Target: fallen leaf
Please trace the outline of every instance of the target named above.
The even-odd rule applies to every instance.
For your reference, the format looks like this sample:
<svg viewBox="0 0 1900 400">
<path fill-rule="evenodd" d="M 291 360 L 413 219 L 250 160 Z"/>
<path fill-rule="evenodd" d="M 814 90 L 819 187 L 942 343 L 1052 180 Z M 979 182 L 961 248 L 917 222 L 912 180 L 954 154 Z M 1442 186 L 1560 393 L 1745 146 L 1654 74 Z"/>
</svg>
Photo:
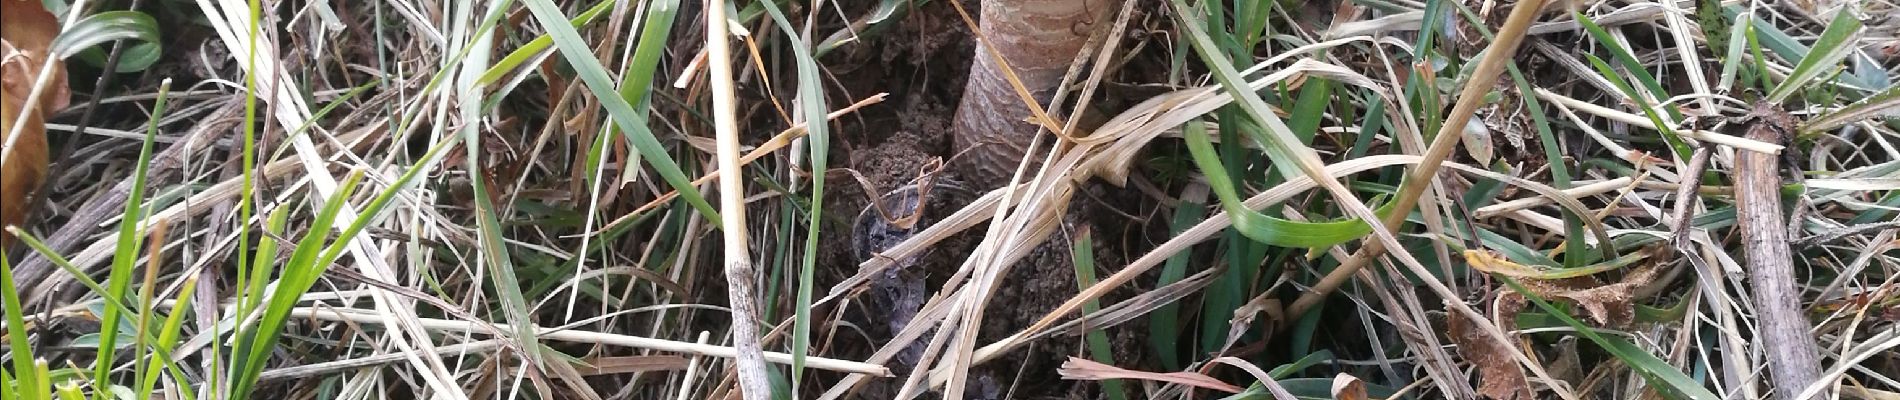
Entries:
<svg viewBox="0 0 1900 400">
<path fill-rule="evenodd" d="M 50 46 L 60 30 L 57 19 L 37 0 L 0 0 L 0 46 L 0 144 L 4 144 L 4 160 L 0 160 L 0 227 L 25 223 L 30 206 L 30 195 L 39 188 L 46 172 L 48 157 L 44 126 L 45 117 L 66 107 L 70 96 L 63 65 L 51 54 Z M 42 69 L 50 59 L 53 67 L 48 70 L 47 83 L 33 107 L 28 107 L 27 101 Z M 0 230 L 0 250 L 4 250 L 11 240 L 10 234 Z M 13 130 L 17 123 L 20 127 L 18 131 Z"/>
<path fill-rule="evenodd" d="M 1239 394 L 1243 389 L 1199 373 L 1185 372 L 1162 373 L 1130 370 L 1085 359 L 1074 357 L 1070 357 L 1058 370 L 1059 375 L 1065 379 L 1078 380 L 1135 379 L 1178 384 Z"/>
<path fill-rule="evenodd" d="M 1448 334 L 1461 355 L 1476 367 L 1479 374 L 1479 394 L 1485 397 L 1500 400 L 1528 400 L 1534 397 L 1527 378 L 1511 354 L 1518 351 L 1491 339 L 1460 313 L 1449 313 L 1448 318 Z"/>
<path fill-rule="evenodd" d="M 23 102 L 43 65 L 52 54 L 51 45 L 61 30 L 57 18 L 45 9 L 43 4 L 36 0 L 1 0 L 5 5 L 0 12 L 0 40 L 12 46 L 1 54 L 10 69 L 16 67 L 12 63 L 18 62 L 19 72 L 9 71 L 5 88 L 8 93 L 8 100 L 18 100 Z M 58 60 L 54 60 L 49 81 L 39 100 L 41 115 L 49 115 L 67 107 L 70 95 L 63 64 Z M 18 98 L 12 97 L 16 91 Z"/>
</svg>

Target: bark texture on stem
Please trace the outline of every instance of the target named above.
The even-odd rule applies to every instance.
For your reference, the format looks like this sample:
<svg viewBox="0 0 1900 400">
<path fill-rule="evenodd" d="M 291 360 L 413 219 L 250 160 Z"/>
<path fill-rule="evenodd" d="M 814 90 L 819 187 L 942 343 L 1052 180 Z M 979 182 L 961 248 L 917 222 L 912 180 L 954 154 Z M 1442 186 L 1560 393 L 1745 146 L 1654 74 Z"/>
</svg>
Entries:
<svg viewBox="0 0 1900 400">
<path fill-rule="evenodd" d="M 1047 101 L 1068 67 L 1086 44 L 1097 15 L 1112 4 L 1107 0 L 1006 0 L 984 2 L 981 6 L 980 34 L 985 40 L 979 43 L 954 123 L 954 146 L 957 151 L 971 149 L 960 163 L 965 178 L 981 189 L 1003 185 L 1023 157 L 1025 148 L 1036 133 L 1036 126 L 1025 121 L 1031 113 L 1008 80 L 1002 67 L 985 44 L 993 45 L 996 54 L 1000 54 L 1026 89 L 1040 101 Z"/>
<path fill-rule="evenodd" d="M 1737 227 L 1743 240 L 1745 258 L 1758 318 L 1757 342 L 1768 354 L 1767 365 L 1779 399 L 1797 399 L 1800 391 L 1816 381 L 1821 370 L 1816 343 L 1808 332 L 1811 326 L 1803 313 L 1800 290 L 1796 285 L 1790 244 L 1780 196 L 1781 181 L 1778 155 L 1745 151 L 1737 153 L 1736 176 Z M 1783 143 L 1794 125 L 1793 118 L 1776 105 L 1764 102 L 1756 105 L 1749 115 L 1753 119 L 1746 125 L 1745 138 L 1772 143 Z"/>
</svg>

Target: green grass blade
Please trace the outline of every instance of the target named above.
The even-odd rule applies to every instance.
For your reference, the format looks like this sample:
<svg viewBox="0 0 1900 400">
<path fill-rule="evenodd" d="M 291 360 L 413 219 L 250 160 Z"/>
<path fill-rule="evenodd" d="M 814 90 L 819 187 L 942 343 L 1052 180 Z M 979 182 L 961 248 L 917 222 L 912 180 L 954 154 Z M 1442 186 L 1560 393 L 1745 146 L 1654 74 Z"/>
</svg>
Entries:
<svg viewBox="0 0 1900 400">
<path fill-rule="evenodd" d="M 766 12 L 788 38 L 801 38 L 790 45 L 797 65 L 798 99 L 803 121 L 807 123 L 807 145 L 810 151 L 808 171 L 827 171 L 830 141 L 827 116 L 828 111 L 819 68 L 812 54 L 809 27 L 803 36 L 793 30 L 793 26 L 776 4 L 770 1 L 760 1 Z M 811 341 L 810 334 L 812 318 L 811 307 L 821 227 L 826 173 L 811 173 L 812 190 L 807 233 L 798 283 L 792 346 L 792 387 L 795 392 L 800 383 Z"/>
<path fill-rule="evenodd" d="M 1896 85 L 1842 108 L 1832 110 L 1807 120 L 1801 128 L 1803 136 L 1821 133 L 1861 120 L 1883 116 L 1890 118 L 1900 116 L 1900 85 Z"/>
<path fill-rule="evenodd" d="M 1180 322 L 1180 303 L 1170 303 L 1149 314 L 1149 332 L 1148 341 L 1159 357 L 1164 368 L 1168 370 L 1181 370 L 1183 366 L 1179 351 L 1179 339 L 1184 327 Z M 1197 224 L 1204 219 L 1206 209 L 1199 204 L 1200 202 L 1183 195 L 1182 200 L 1175 208 L 1169 229 L 1170 237 L 1176 236 Z M 1192 253 L 1184 251 L 1174 254 L 1165 262 L 1155 287 L 1164 287 L 1184 279 Z"/>
<path fill-rule="evenodd" d="M 0 308 L 3 308 L 8 342 L 13 371 L 19 375 L 18 382 L 35 382 L 39 377 L 34 365 L 35 355 L 27 334 L 28 329 L 23 317 L 25 313 L 20 296 L 20 292 L 14 282 L 11 263 L 4 254 L 0 251 Z M 13 386 L 14 382 L 8 382 L 0 379 L 0 393 L 9 394 L 8 398 L 17 398 L 11 395 L 17 393 L 20 400 L 36 400 L 44 398 L 43 394 L 30 389 L 24 384 Z"/>
<path fill-rule="evenodd" d="M 85 400 L 86 398 L 80 386 L 76 383 L 69 382 L 57 385 L 57 389 L 60 400 Z"/>
<path fill-rule="evenodd" d="M 1616 73 L 1614 69 L 1601 59 L 1591 54 L 1584 54 L 1585 58 L 1598 70 L 1599 74 L 1614 85 L 1649 119 L 1666 143 L 1683 159 L 1689 159 L 1692 155 L 1687 143 L 1682 140 L 1674 131 L 1661 114 L 1645 100 L 1629 82 Z"/>
<path fill-rule="evenodd" d="M 1693 150 L 1670 128 L 1671 124 L 1665 123 L 1665 119 L 1656 113 L 1656 108 L 1650 106 L 1652 96 L 1660 96 L 1669 93 L 1660 83 L 1631 52 L 1616 41 L 1604 28 L 1597 24 L 1590 18 L 1580 13 L 1573 13 L 1573 18 L 1582 25 L 1591 36 L 1612 53 L 1613 57 L 1643 86 L 1641 92 L 1600 59 L 1591 54 L 1585 54 L 1596 66 L 1600 74 L 1615 84 L 1633 104 L 1640 108 L 1649 116 L 1664 140 L 1681 159 L 1689 159 Z M 1684 118 L 1674 107 L 1663 109 L 1669 121 L 1679 121 Z"/>
<path fill-rule="evenodd" d="M 107 309 L 115 309 L 122 314 L 134 313 L 133 308 L 130 302 L 122 296 L 112 295 L 106 288 L 34 236 L 16 228 L 9 228 L 9 232 L 19 239 L 21 243 L 46 258 L 49 262 L 72 276 L 76 282 L 100 296 L 102 306 Z M 152 357 L 154 361 L 160 361 L 173 378 L 174 384 L 180 387 L 191 387 L 190 383 L 180 367 L 173 360 L 168 346 L 156 346 Z M 139 334 L 145 341 L 155 343 L 168 343 L 173 342 L 150 337 L 148 332 L 141 330 Z M 183 397 L 187 400 L 195 399 L 195 393 L 186 392 Z"/>
<path fill-rule="evenodd" d="M 659 141 L 645 125 L 639 113 L 623 98 L 617 95 L 614 84 L 599 60 L 595 58 L 589 45 L 584 41 L 555 4 L 549 0 L 524 0 L 527 7 L 552 38 L 558 51 L 576 69 L 586 86 L 607 110 L 611 117 L 627 134 L 637 151 L 679 195 L 715 225 L 719 224 L 718 214 L 686 177 Z"/>
<path fill-rule="evenodd" d="M 263 314 L 256 323 L 239 329 L 233 352 L 229 398 L 242 400 L 250 398 L 257 380 L 281 337 L 282 329 L 288 318 L 289 312 L 328 267 L 328 263 L 317 263 L 317 257 L 323 246 L 328 229 L 311 229 L 297 244 L 269 298 L 262 304 Z M 338 213 L 364 175 L 360 170 L 351 174 L 325 204 L 310 226 L 321 227 L 332 226 Z M 338 243 L 347 243 L 348 237 L 339 237 Z"/>
<path fill-rule="evenodd" d="M 1326 79 L 1310 78 L 1299 90 L 1299 95 L 1291 112 L 1291 117 L 1288 121 L 1288 126 L 1297 138 L 1303 143 L 1310 144 L 1317 134 L 1323 121 L 1327 106 L 1332 98 L 1332 82 Z"/>
<path fill-rule="evenodd" d="M 620 89 L 621 96 L 630 104 L 641 107 L 649 103 L 652 85 L 656 76 L 655 72 L 666 48 L 679 8 L 679 0 L 654 0 L 646 4 L 648 12 L 644 19 L 641 33 L 630 62 L 627 67 Z M 645 114 L 639 114 L 644 126 Z"/>
<path fill-rule="evenodd" d="M 1790 74 L 1788 78 L 1775 87 L 1768 95 L 1767 100 L 1773 103 L 1781 103 L 1797 91 L 1807 86 L 1809 82 L 1840 65 L 1842 60 L 1857 48 L 1853 44 L 1863 25 L 1851 10 L 1841 10 L 1828 25 L 1814 45 L 1801 60 Z"/>
<path fill-rule="evenodd" d="M 1233 228 L 1254 241 L 1275 246 L 1311 248 L 1327 247 L 1359 238 L 1371 232 L 1370 225 L 1356 218 L 1341 221 L 1325 222 L 1298 222 L 1272 217 L 1248 208 L 1244 204 L 1226 170 L 1217 156 L 1203 125 L 1196 121 L 1187 123 L 1184 130 L 1187 146 L 1196 164 L 1207 177 L 1210 186 L 1218 198 L 1223 208 L 1233 220 Z M 1391 211 L 1388 206 L 1377 211 L 1381 213 Z"/>
<path fill-rule="evenodd" d="M 256 256 L 247 272 L 239 275 L 238 287 L 241 288 L 239 300 L 234 317 L 239 320 L 248 319 L 266 296 L 266 286 L 270 278 L 275 272 L 279 242 L 272 238 L 285 237 L 290 207 L 276 207 L 265 218 L 266 239 L 259 242 L 256 248 Z"/>
<path fill-rule="evenodd" d="M 191 297 L 195 292 L 198 280 L 195 276 L 186 279 L 175 298 L 176 304 L 159 329 L 155 346 L 157 353 L 169 353 L 174 349 L 182 330 L 183 316 L 189 312 L 191 303 Z M 154 398 L 152 394 L 158 381 L 158 374 L 150 374 L 141 383 L 136 393 L 149 398 Z M 153 356 L 146 369 L 153 370 L 159 370 L 163 368 L 170 357 L 163 357 Z M 171 374 L 182 383 L 185 377 L 181 374 Z M 178 388 L 189 388 L 189 385 L 179 385 Z M 179 392 L 190 392 L 188 389 Z"/>
<path fill-rule="evenodd" d="M 863 36 L 872 36 L 886 31 L 903 20 L 914 9 L 920 8 L 929 3 L 929 0 L 879 0 L 878 5 L 866 15 L 855 20 L 847 27 L 832 34 L 818 44 L 814 52 L 814 57 L 822 57 L 845 44 L 863 39 Z"/>
<path fill-rule="evenodd" d="M 1793 60 L 1803 59 L 1810 49 L 1777 27 L 1770 21 L 1748 14 L 1748 18 L 1737 20 L 1738 24 L 1742 22 L 1747 22 L 1748 30 L 1754 31 L 1759 34 L 1757 38 L 1750 38 L 1751 41 L 1756 41 L 1763 47 L 1784 59 Z M 1745 4 L 1725 6 L 1723 10 L 1724 15 L 1733 18 L 1744 15 L 1748 12 Z"/>
<path fill-rule="evenodd" d="M 488 189 L 490 185 L 482 151 L 476 151 L 484 148 L 478 124 L 466 124 L 459 129 L 465 151 L 464 161 L 473 196 L 476 237 L 480 254 L 479 262 L 489 271 L 490 285 L 499 299 L 502 312 L 514 328 L 513 337 L 527 353 L 521 355 L 532 368 L 538 370 L 548 362 L 543 356 L 537 339 L 536 324 L 531 315 L 531 305 L 522 293 L 520 280 L 500 223 L 502 210 L 498 209 Z M 493 36 L 478 36 L 471 41 L 475 47 L 458 67 L 463 75 L 458 78 L 462 85 L 472 87 L 479 86 L 480 71 L 486 70 L 490 57 L 488 46 L 493 41 Z M 488 110 L 483 107 L 482 90 L 463 90 L 456 92 L 457 109 L 463 121 L 479 121 Z M 343 238 L 337 244 L 347 243 L 348 238 Z M 573 29 L 571 25 L 561 25 L 561 28 Z"/>
<path fill-rule="evenodd" d="M 0 368 L 0 400 L 13 400 L 19 397 L 16 395 L 17 389 L 11 389 L 15 387 L 13 376 L 6 368 Z M 11 313 L 7 315 L 17 315 Z M 12 276 L 9 272 L 8 277 Z M 0 260 L 1 263 L 5 260 Z M 9 329 L 13 329 L 11 326 Z"/>
<path fill-rule="evenodd" d="M 547 50 L 553 43 L 553 38 L 548 34 L 542 34 L 505 56 L 490 67 L 481 75 L 477 82 L 481 85 L 489 85 L 494 84 L 529 60 L 539 58 L 538 55 Z M 598 16 L 611 9 L 615 2 L 602 0 L 570 20 L 571 26 L 577 29 L 586 26 L 596 20 Z"/>
<path fill-rule="evenodd" d="M 1313 366 L 1333 361 L 1336 358 L 1330 350 L 1323 349 L 1303 356 L 1293 362 L 1280 365 L 1268 371 L 1268 376 L 1277 379 L 1286 379 L 1301 371 Z"/>
<path fill-rule="evenodd" d="M 160 30 L 156 21 L 149 15 L 141 11 L 106 11 L 87 16 L 60 33 L 51 46 L 51 51 L 63 58 L 77 56 L 103 69 L 105 56 L 96 46 L 103 43 L 120 40 L 129 40 L 135 42 L 122 51 L 121 58 L 114 72 L 125 73 L 145 70 L 158 60 L 162 52 Z"/>
<path fill-rule="evenodd" d="M 1722 58 L 1722 68 L 1718 88 L 1731 88 L 1736 80 L 1742 66 L 1746 65 L 1743 55 L 1748 47 L 1748 35 L 1746 31 L 1751 24 L 1752 14 L 1743 14 L 1729 18 L 1737 19 L 1727 27 L 1725 34 L 1721 35 L 1725 44 L 1720 48 L 1713 48 L 1724 50 Z M 1719 0 L 1703 0 L 1715 3 L 1719 6 Z"/>
<path fill-rule="evenodd" d="M 138 228 L 143 219 L 141 213 L 144 201 L 144 196 L 158 124 L 165 114 L 170 84 L 170 79 L 161 83 L 147 127 L 147 134 L 142 144 L 134 172 L 132 188 L 128 196 L 118 229 L 118 240 L 114 258 L 108 274 L 107 291 L 101 295 L 120 296 L 125 294 L 132 278 L 132 271 L 138 258 L 138 251 L 143 241 Z M 101 336 L 101 341 L 94 367 L 93 381 L 100 384 L 112 381 L 108 378 L 111 371 L 116 335 L 120 321 L 120 309 L 108 308 L 102 318 L 101 332 L 109 333 Z"/>
<path fill-rule="evenodd" d="M 1072 246 L 1072 257 L 1079 290 L 1085 290 L 1095 285 L 1096 279 L 1092 240 L 1090 231 L 1083 229 L 1077 236 Z M 1106 332 L 1099 329 L 1089 329 L 1086 334 L 1086 341 L 1093 360 L 1113 366 L 1116 362 Z M 1127 400 L 1127 395 L 1122 381 L 1114 379 L 1102 380 L 1102 389 L 1110 400 Z M 1083 315 L 1094 314 L 1099 308 L 1099 301 L 1091 300 L 1083 305 Z"/>
</svg>

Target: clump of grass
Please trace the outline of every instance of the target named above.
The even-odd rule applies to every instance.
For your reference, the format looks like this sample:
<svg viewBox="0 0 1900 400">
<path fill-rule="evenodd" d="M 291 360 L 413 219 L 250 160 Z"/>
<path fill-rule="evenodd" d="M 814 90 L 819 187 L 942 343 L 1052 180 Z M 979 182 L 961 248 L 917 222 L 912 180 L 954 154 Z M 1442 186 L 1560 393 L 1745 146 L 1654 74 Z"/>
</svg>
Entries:
<svg viewBox="0 0 1900 400">
<path fill-rule="evenodd" d="M 197 14 L 226 53 L 189 92 L 135 79 L 121 96 L 89 99 L 88 112 L 107 110 L 94 133 L 145 128 L 136 141 L 87 134 L 67 141 L 82 150 L 53 192 L 55 202 L 90 203 L 97 181 L 130 182 L 108 216 L 72 220 L 115 229 L 36 236 L 31 228 L 13 232 L 58 274 L 41 288 L 18 286 L 18 259 L 0 258 L 8 367 L 0 370 L 0 392 L 11 398 L 243 398 L 275 393 L 337 399 L 403 391 L 434 397 L 711 398 L 745 387 L 752 398 L 840 398 L 884 378 L 912 392 L 973 380 L 968 371 L 1061 334 L 1081 334 L 1083 347 L 1040 351 L 1092 358 L 1118 380 L 1059 382 L 1055 371 L 1025 371 L 1017 389 L 1060 391 L 1099 384 L 1106 398 L 1203 398 L 1214 388 L 1236 388 L 1227 398 L 1328 397 L 1337 374 L 1352 375 L 1378 398 L 1460 398 L 1508 393 L 1577 398 L 1854 395 L 1900 391 L 1877 359 L 1900 344 L 1890 332 L 1897 195 L 1895 66 L 1863 49 L 1883 37 L 1867 14 L 1886 3 L 1843 4 L 1838 10 L 1700 1 L 1693 16 L 1649 0 L 1535 10 L 1439 0 L 1307 2 L 1243 0 L 1139 5 L 1102 13 L 1112 38 L 1078 59 L 1059 100 L 1035 107 L 1074 121 L 1090 103 L 1126 104 L 1097 125 L 1045 137 L 1043 169 L 1023 172 L 1023 186 L 993 192 L 862 265 L 827 265 L 826 246 L 852 233 L 832 229 L 826 176 L 869 127 L 834 121 L 881 96 L 838 91 L 839 62 L 852 46 L 905 46 L 892 27 L 958 20 L 945 2 L 733 2 L 731 15 L 708 22 L 699 2 L 443 2 L 438 10 L 401 0 L 346 8 L 314 3 L 297 12 L 236 1 L 198 2 Z M 1753 189 L 1779 195 L 1789 233 L 1796 318 L 1824 364 L 1808 379 L 1764 373 L 1785 359 L 1751 337 L 1764 328 L 1747 256 L 1737 226 L 1748 212 L 1735 193 Z M 860 333 L 845 309 L 873 275 L 996 216 L 982 251 L 943 275 L 930 303 L 889 340 Z M 979 339 L 981 309 L 1013 305 L 989 295 L 1000 270 L 1042 245 L 1070 254 L 1079 293 L 1007 337 Z M 1072 195 L 1095 178 L 1143 191 L 1147 227 L 1108 230 L 1063 223 Z M 99 309 L 95 346 L 42 346 L 73 338 L 45 327 L 62 281 L 81 286 L 75 308 Z M 1794 115 L 1788 142 L 1745 138 L 1741 116 L 1762 103 Z M 1789 156 L 1790 180 L 1760 188 L 1734 175 L 1738 156 Z M 80 49 L 118 39 L 133 61 L 170 32 L 137 26 L 76 45 Z M 915 342 L 942 356 L 897 379 L 880 366 Z M 1168 89 L 1112 103 L 1107 86 Z M 748 259 L 760 272 L 723 275 L 730 259 Z M 174 71 L 163 57 L 145 71 Z M 707 49 L 730 40 L 731 55 Z"/>
</svg>

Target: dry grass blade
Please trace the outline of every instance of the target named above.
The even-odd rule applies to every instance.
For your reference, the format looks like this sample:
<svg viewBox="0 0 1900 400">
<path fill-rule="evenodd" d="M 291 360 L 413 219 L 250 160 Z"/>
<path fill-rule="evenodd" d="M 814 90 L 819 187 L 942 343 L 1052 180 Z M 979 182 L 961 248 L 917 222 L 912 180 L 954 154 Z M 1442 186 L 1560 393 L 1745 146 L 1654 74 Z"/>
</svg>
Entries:
<svg viewBox="0 0 1900 400">
<path fill-rule="evenodd" d="M 383 364 L 399 362 L 410 356 L 403 354 L 379 354 L 363 357 L 312 364 L 287 367 L 265 371 L 259 377 L 259 382 L 263 382 L 319 376 Z M 480 341 L 439 347 L 435 349 L 438 355 L 449 355 L 487 352 L 500 347 L 504 343 L 500 340 L 485 340 Z"/>
<path fill-rule="evenodd" d="M 1130 370 L 1076 357 L 1070 357 L 1058 371 L 1065 379 L 1090 380 L 1127 379 L 1153 381 L 1192 386 L 1232 393 L 1239 393 L 1242 388 L 1199 373 L 1187 372 L 1162 373 Z"/>
<path fill-rule="evenodd" d="M 1656 129 L 1656 123 L 1645 117 L 1604 107 L 1564 96 L 1538 87 L 1536 94 L 1541 98 L 1594 115 L 1609 118 L 1616 121 L 1647 129 Z M 1783 149 L 1784 145 L 1716 132 L 1687 129 L 1679 129 L 1674 131 L 1683 137 L 1760 153 L 1777 154 Z"/>
<path fill-rule="evenodd" d="M 767 141 L 755 147 L 739 159 L 740 165 L 749 165 L 753 162 L 788 146 L 807 134 L 805 124 L 798 124 L 783 131 Z M 623 224 L 631 222 L 635 219 L 670 202 L 679 196 L 679 191 L 668 191 L 621 217 L 607 223 L 586 235 L 597 235 Z M 827 120 L 836 119 L 867 106 L 879 103 L 888 98 L 888 93 L 879 93 L 827 114 Z M 710 182 L 720 176 L 720 170 L 714 170 L 692 181 L 692 185 L 700 186 Z"/>
<path fill-rule="evenodd" d="M 531 327 L 542 339 L 578 343 L 620 346 L 724 358 L 736 358 L 740 352 L 735 348 L 698 343 L 674 341 L 610 333 L 573 330 L 558 330 L 540 327 Z M 374 310 L 306 307 L 293 309 L 290 315 L 294 317 L 331 321 L 344 321 L 361 324 L 383 324 Z M 807 365 L 811 368 L 868 375 L 878 377 L 887 377 L 893 375 L 883 366 L 852 361 L 818 357 L 807 357 Z M 418 325 L 432 332 L 453 332 L 465 334 L 486 331 L 473 322 L 425 318 L 421 318 Z M 791 354 L 776 352 L 762 352 L 762 360 L 789 365 L 792 359 Z M 517 328 L 504 324 L 494 323 L 495 328 L 502 331 L 511 331 Z"/>
<path fill-rule="evenodd" d="M 1502 214 L 1550 204 L 1556 200 L 1546 197 L 1528 197 L 1495 204 L 1475 209 L 1472 213 L 1474 218 L 1486 218 Z M 1582 185 L 1561 191 L 1563 195 L 1573 198 L 1587 197 L 1612 191 L 1631 185 L 1634 179 L 1630 177 L 1620 177 L 1612 179 Z"/>
</svg>

